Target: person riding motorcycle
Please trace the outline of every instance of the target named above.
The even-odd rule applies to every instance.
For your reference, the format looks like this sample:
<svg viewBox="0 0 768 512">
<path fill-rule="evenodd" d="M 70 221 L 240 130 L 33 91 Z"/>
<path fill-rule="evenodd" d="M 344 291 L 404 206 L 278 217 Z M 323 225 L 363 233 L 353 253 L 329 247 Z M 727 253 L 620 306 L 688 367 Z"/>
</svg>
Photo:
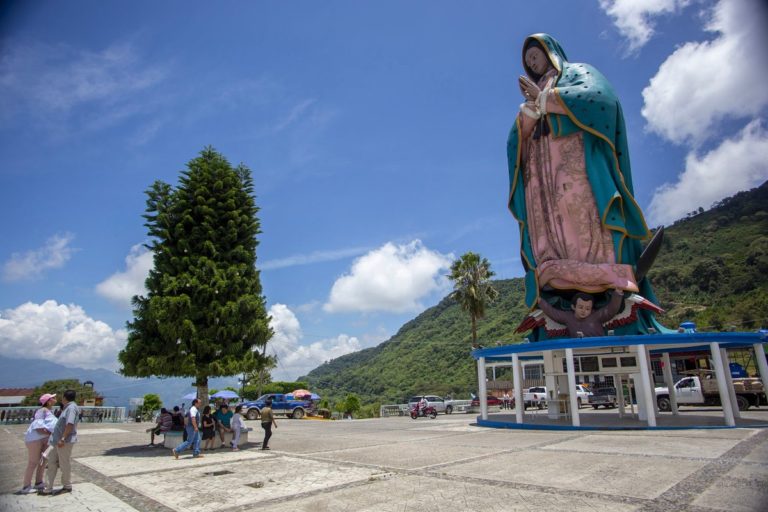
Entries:
<svg viewBox="0 0 768 512">
<path fill-rule="evenodd" d="M 426 398 L 427 397 L 422 397 L 420 401 L 418 403 L 418 407 L 417 412 L 421 415 L 426 415 L 426 409 L 428 406 L 428 402 Z"/>
</svg>

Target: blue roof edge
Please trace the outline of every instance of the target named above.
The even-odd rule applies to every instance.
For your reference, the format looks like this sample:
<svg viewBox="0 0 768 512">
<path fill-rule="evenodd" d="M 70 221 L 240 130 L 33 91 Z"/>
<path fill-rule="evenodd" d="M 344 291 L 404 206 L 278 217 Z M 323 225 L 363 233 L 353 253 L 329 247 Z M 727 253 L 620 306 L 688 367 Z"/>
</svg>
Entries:
<svg viewBox="0 0 768 512">
<path fill-rule="evenodd" d="M 729 332 L 725 333 L 685 333 L 609 336 L 581 338 L 566 338 L 548 341 L 520 343 L 488 348 L 474 349 L 471 354 L 474 359 L 499 357 L 550 350 L 560 350 L 568 348 L 579 349 L 585 348 L 645 345 L 670 345 L 679 344 L 689 349 L 688 345 L 707 345 L 711 343 L 720 343 L 732 348 L 745 348 L 757 343 L 768 344 L 768 333 L 762 332 Z"/>
</svg>

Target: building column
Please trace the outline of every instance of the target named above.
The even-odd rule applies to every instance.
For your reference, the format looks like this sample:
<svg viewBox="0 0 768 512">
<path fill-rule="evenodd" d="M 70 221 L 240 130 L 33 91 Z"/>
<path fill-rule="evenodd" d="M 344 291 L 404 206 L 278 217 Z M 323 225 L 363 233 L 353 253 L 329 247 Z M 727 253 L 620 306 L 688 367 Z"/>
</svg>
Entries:
<svg viewBox="0 0 768 512">
<path fill-rule="evenodd" d="M 651 361 L 650 349 L 646 346 L 645 350 L 648 363 L 648 369 L 650 385 L 650 393 L 653 400 L 654 409 L 653 409 L 655 417 L 658 418 L 659 414 L 658 402 L 656 399 L 655 387 L 656 389 L 655 380 L 655 373 L 652 366 Z"/>
<path fill-rule="evenodd" d="M 566 348 L 565 352 L 567 372 L 568 388 L 569 406 L 571 413 L 573 427 L 580 427 L 580 422 L 579 410 L 576 392 L 575 369 L 573 353 L 573 348 Z"/>
<path fill-rule="evenodd" d="M 768 394 L 768 364 L 762 343 L 754 343 L 753 346 L 754 353 L 758 368 L 761 380 L 763 384 L 763 388 Z"/>
<path fill-rule="evenodd" d="M 559 409 L 558 409 L 552 405 L 556 403 L 552 400 L 556 400 L 555 392 L 557 388 L 557 377 L 553 374 L 561 372 L 557 369 L 554 362 L 554 350 L 545 350 L 543 354 L 545 385 L 547 389 L 547 410 L 548 418 L 555 420 L 559 417 Z"/>
<path fill-rule="evenodd" d="M 485 357 L 480 357 L 477 364 L 478 376 L 478 396 L 480 407 L 481 418 L 484 420 L 488 420 L 487 390 L 486 379 L 487 379 L 486 374 Z"/>
<path fill-rule="evenodd" d="M 668 352 L 664 352 L 662 355 L 663 371 L 665 383 L 668 389 L 671 408 L 672 415 L 679 415 L 676 397 L 676 388 L 675 390 L 672 374 L 670 357 Z"/>
<path fill-rule="evenodd" d="M 735 419 L 739 419 L 741 418 L 735 391 L 729 365 L 729 360 L 726 349 L 721 348 L 720 351 L 723 362 L 724 371 L 726 378 L 726 385 L 731 403 L 733 414 Z"/>
<path fill-rule="evenodd" d="M 727 426 L 735 427 L 735 420 L 729 393 L 727 387 L 726 377 L 724 371 L 723 362 L 720 351 L 719 343 L 714 342 L 710 344 L 710 349 L 715 369 L 716 376 L 720 399 L 723 410 L 725 422 Z M 703 393 L 703 384 L 702 391 Z"/>
<path fill-rule="evenodd" d="M 524 402 L 523 402 L 521 366 L 518 354 L 514 353 L 512 356 L 513 378 L 516 423 L 521 424 L 524 422 Z"/>
<path fill-rule="evenodd" d="M 625 414 L 625 404 L 623 390 L 623 384 L 621 375 L 614 374 L 612 376 L 617 395 L 618 407 L 618 414 L 620 418 L 623 418 Z"/>
<path fill-rule="evenodd" d="M 637 347 L 637 353 L 640 364 L 640 378 L 643 391 L 642 395 L 638 395 L 638 399 L 644 398 L 644 407 L 646 411 L 647 422 L 649 427 L 656 427 L 655 402 L 655 390 L 651 385 L 650 379 L 648 353 L 644 344 L 639 344 Z"/>
</svg>

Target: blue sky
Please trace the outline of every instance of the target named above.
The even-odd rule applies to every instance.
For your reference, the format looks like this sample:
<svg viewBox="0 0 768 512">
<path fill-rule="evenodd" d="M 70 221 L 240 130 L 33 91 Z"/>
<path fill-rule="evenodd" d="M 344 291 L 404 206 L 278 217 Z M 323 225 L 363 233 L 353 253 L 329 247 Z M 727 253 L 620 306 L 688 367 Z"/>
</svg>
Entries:
<svg viewBox="0 0 768 512">
<path fill-rule="evenodd" d="M 517 85 L 522 40 L 531 33 L 548 32 L 560 41 L 572 62 L 590 62 L 609 78 L 622 101 L 628 131 L 636 197 L 652 226 L 672 222 L 690 211 L 759 184 L 768 179 L 768 134 L 765 119 L 768 96 L 768 17 L 760 1 L 588 0 L 540 2 L 225 2 L 4 2 L 0 10 L 0 211 L 4 223 L 0 248 L 0 350 L 7 356 L 48 358 L 69 366 L 116 368 L 115 354 L 124 344 L 131 295 L 140 291 L 152 257 L 140 248 L 147 235 L 142 223 L 146 188 L 156 179 L 176 184 L 179 171 L 208 144 L 235 163 L 245 163 L 253 172 L 262 228 L 257 261 L 276 333 L 271 349 L 281 358 L 275 379 L 293 379 L 331 358 L 381 342 L 450 291 L 444 277 L 452 259 L 472 249 L 489 259 L 499 278 L 521 276 L 516 224 L 507 210 L 506 138 L 522 100 Z"/>
</svg>

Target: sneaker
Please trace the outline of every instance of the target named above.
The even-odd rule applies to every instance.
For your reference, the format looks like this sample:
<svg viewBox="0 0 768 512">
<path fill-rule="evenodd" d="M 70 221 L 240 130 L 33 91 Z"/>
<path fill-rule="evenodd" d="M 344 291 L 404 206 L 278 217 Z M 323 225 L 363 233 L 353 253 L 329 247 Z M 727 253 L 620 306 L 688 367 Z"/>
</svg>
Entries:
<svg viewBox="0 0 768 512">
<path fill-rule="evenodd" d="M 67 493 L 71 493 L 72 492 L 72 488 L 70 487 L 62 487 L 62 488 L 54 492 L 53 493 L 54 496 L 56 496 Z"/>
<path fill-rule="evenodd" d="M 39 482 L 34 485 L 34 487 L 35 489 L 40 490 L 44 489 L 45 485 L 44 482 Z"/>
<path fill-rule="evenodd" d="M 31 486 L 26 486 L 21 489 L 17 494 L 19 494 L 23 495 L 37 493 L 39 489 L 37 489 L 30 485 Z"/>
<path fill-rule="evenodd" d="M 232 448 L 232 451 L 239 451 L 239 448 L 235 446 L 235 447 Z"/>
<path fill-rule="evenodd" d="M 172 455 L 177 461 L 179 458 L 179 454 L 174 450 L 176 449 L 172 449 Z"/>
<path fill-rule="evenodd" d="M 193 458 L 204 458 L 204 455 L 200 454 L 196 455 L 193 455 Z"/>
<path fill-rule="evenodd" d="M 270 448 L 268 447 L 262 447 L 261 450 L 270 450 Z"/>
<path fill-rule="evenodd" d="M 43 496 L 52 496 L 53 492 L 52 490 L 42 489 L 37 492 L 37 494 Z"/>
</svg>

